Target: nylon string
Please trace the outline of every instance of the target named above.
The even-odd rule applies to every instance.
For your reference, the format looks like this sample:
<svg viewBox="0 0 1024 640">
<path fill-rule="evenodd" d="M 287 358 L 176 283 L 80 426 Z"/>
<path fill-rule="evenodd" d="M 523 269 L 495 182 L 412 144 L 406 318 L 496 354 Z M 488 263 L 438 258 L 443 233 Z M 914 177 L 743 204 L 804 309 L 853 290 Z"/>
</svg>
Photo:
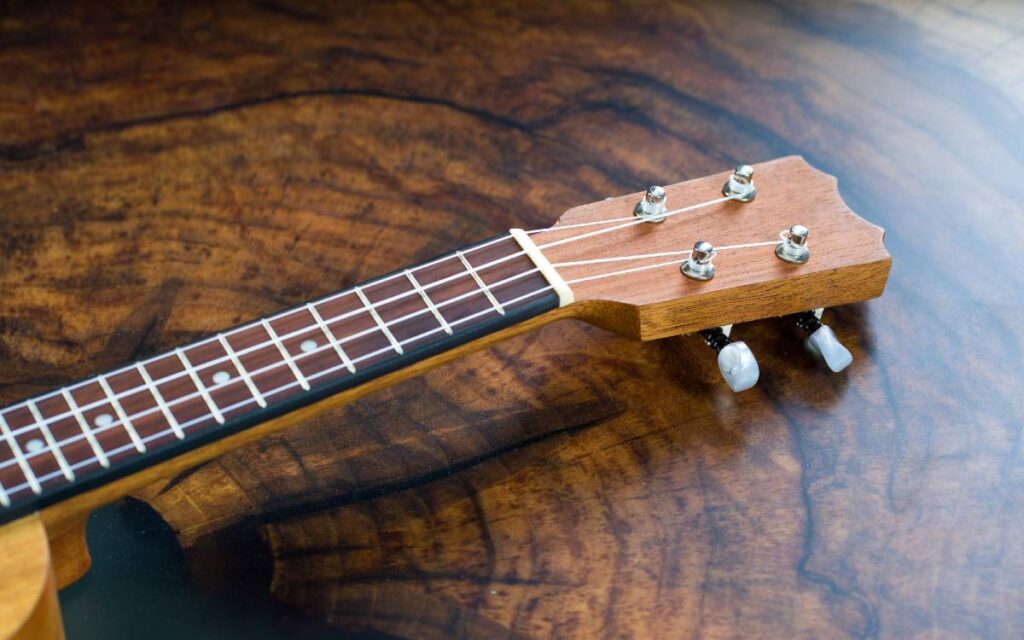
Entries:
<svg viewBox="0 0 1024 640">
<path fill-rule="evenodd" d="M 644 223 L 643 219 L 633 216 L 526 231 L 530 234 L 628 221 L 616 226 L 540 245 L 538 249 L 561 245 Z M 690 250 L 556 263 L 554 267 L 567 267 L 616 261 L 639 260 L 672 255 L 679 256 L 690 254 Z M 7 411 L 90 383 L 96 378 L 106 378 L 156 360 L 138 362 L 104 374 L 10 406 Z M 369 308 L 361 308 L 324 320 L 329 324 L 419 293 L 414 290 L 371 303 Z M 566 281 L 570 284 L 610 277 L 676 264 L 671 261 Z M 150 388 L 147 383 L 113 395 L 111 400 L 104 399 L 78 408 L 83 411 L 107 404 L 112 400 L 122 398 Z M 663 215 L 668 217 L 731 200 L 736 197 L 728 196 L 670 211 Z M 188 346 L 195 347 L 252 328 L 253 323 L 211 336 Z M 473 268 L 478 271 L 524 255 L 526 251 L 519 251 Z M 462 277 L 472 276 L 469 272 L 460 272 L 424 286 L 425 291 Z M 512 237 L 506 234 L 461 252 L 464 255 L 487 247 Z M 719 247 L 718 251 L 773 245 L 780 241 L 771 241 Z M 427 308 L 382 324 L 388 327 L 431 311 Z M 535 268 L 495 283 L 486 288 L 493 288 L 539 271 Z M 198 371 L 229 361 L 230 357 L 226 356 L 202 363 L 194 369 Z M 334 342 L 341 344 L 378 331 L 377 326 Z M 236 351 L 237 356 L 270 346 L 270 340 Z M 293 357 L 297 360 L 334 347 L 329 343 Z M 3 439 L 7 440 L 41 426 L 34 424 L 12 431 L 9 437 L 5 433 Z M 453 256 L 445 256 L 410 269 L 415 271 L 453 259 Z M 202 393 L 198 391 L 166 403 L 171 406 L 200 397 Z M 252 376 L 287 365 L 287 362 L 278 362 L 248 373 Z M 205 388 L 209 392 L 242 380 L 242 375 Z M 85 439 L 85 433 L 53 443 L 56 448 Z M 437 305 L 438 308 L 452 304 L 479 292 L 473 290 Z M 550 285 L 505 303 L 510 305 L 551 289 Z M 356 363 L 393 350 L 390 346 L 352 360 Z M 188 375 L 187 370 L 152 381 L 155 385 Z M 212 414 L 205 414 L 179 426 L 183 429 L 208 420 Z M 126 417 L 130 421 L 160 411 L 158 406 Z M 343 363 L 309 376 L 316 379 L 347 366 Z M 302 311 L 301 307 L 280 312 L 265 319 L 269 321 Z M 71 411 L 45 418 L 44 423 L 50 424 L 73 415 Z M 90 431 L 94 434 L 122 426 L 118 420 Z M 313 327 L 303 328 L 278 337 L 282 341 L 310 331 Z M 402 342 L 407 345 L 444 329 L 440 327 Z M 350 289 L 344 290 L 320 300 L 315 304 L 321 304 L 351 293 Z M 456 325 L 493 311 L 489 308 L 452 323 Z M 378 284 L 405 276 L 404 270 L 371 283 Z M 221 410 L 227 412 L 255 402 L 254 397 Z M 275 395 L 300 383 L 293 382 L 261 395 Z M 29 488 L 29 482 L 7 489 L 8 495 Z M 144 441 L 155 440 L 173 431 L 165 430 L 146 437 Z M 30 458 L 50 452 L 51 447 L 45 447 L 25 456 Z M 37 478 L 41 483 L 63 473 L 59 471 Z M 71 466 L 77 468 L 91 464 L 98 459 L 94 457 Z M 0 463 L 0 469 L 15 465 L 17 461 L 10 460 Z M 115 455 L 123 448 L 107 451 L 108 455 Z M 135 444 L 128 444 L 126 448 L 134 448 Z"/>
</svg>

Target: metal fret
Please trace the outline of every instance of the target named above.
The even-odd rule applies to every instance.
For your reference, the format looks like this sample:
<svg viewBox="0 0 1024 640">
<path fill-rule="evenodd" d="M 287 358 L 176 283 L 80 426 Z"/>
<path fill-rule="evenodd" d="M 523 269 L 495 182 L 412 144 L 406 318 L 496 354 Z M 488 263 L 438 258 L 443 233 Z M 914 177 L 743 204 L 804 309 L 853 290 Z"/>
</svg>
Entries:
<svg viewBox="0 0 1024 640">
<path fill-rule="evenodd" d="M 176 348 L 175 352 L 187 373 L 191 379 L 210 410 L 211 414 L 219 424 L 223 424 L 225 420 L 220 410 L 214 402 L 202 381 L 190 362 L 184 353 L 181 348 Z"/>
<path fill-rule="evenodd" d="M 342 348 L 314 305 L 311 303 L 306 305 L 313 318 L 341 359 L 346 368 L 353 374 L 357 371 L 350 358 Z"/>
<path fill-rule="evenodd" d="M 353 290 L 360 299 L 363 305 L 373 318 L 382 332 L 391 344 L 393 349 L 399 354 L 403 354 L 404 351 L 400 343 L 397 341 L 360 288 L 357 285 Z"/>
<path fill-rule="evenodd" d="M 179 440 L 184 439 L 185 435 L 176 418 L 170 410 L 157 386 L 146 369 L 144 363 L 137 363 L 136 367 L 148 390 L 151 394 L 175 435 Z"/>
<path fill-rule="evenodd" d="M 267 402 L 251 378 L 249 374 L 242 364 L 236 353 L 226 339 L 221 333 L 216 336 L 228 357 L 234 365 L 240 376 L 259 406 L 264 409 L 267 405 Z"/>
<path fill-rule="evenodd" d="M 5 418 L 0 412 L 0 430 L 8 441 L 17 463 L 21 470 L 33 493 L 37 495 L 41 494 L 41 487 L 36 477 L 26 459 L 16 439 L 13 435 Z"/>
<path fill-rule="evenodd" d="M 406 269 L 404 273 L 427 307 L 435 317 L 444 331 L 450 336 L 453 332 L 451 327 L 441 314 L 439 310 L 430 299 L 427 294 L 410 270 Z"/>
<path fill-rule="evenodd" d="M 47 443 L 50 451 L 65 477 L 68 481 L 75 481 L 75 475 L 59 447 L 48 426 L 46 421 L 41 414 L 34 400 L 29 399 L 26 403 L 27 407 L 35 420 Z"/>
<path fill-rule="evenodd" d="M 455 253 L 483 293 L 487 298 L 498 313 L 504 316 L 505 312 L 503 307 L 491 292 L 489 288 L 480 277 L 475 268 L 471 265 L 462 252 L 457 250 Z"/>
<path fill-rule="evenodd" d="M 66 388 L 62 388 L 60 391 L 72 414 L 76 420 L 80 429 L 86 438 L 98 461 L 103 468 L 109 468 L 110 464 L 108 459 L 106 453 L 99 444 L 81 412 L 79 407 L 70 393 Z"/>
<path fill-rule="evenodd" d="M 11 503 L 7 493 L 5 489 L 1 483 L 0 485 L 0 504 L 4 507 L 10 507 Z"/>
<path fill-rule="evenodd" d="M 146 447 L 120 403 L 117 396 L 113 391 L 103 376 L 96 378 L 107 397 L 118 418 L 131 440 L 136 450 L 142 453 L 146 453 Z"/>
<path fill-rule="evenodd" d="M 264 318 L 261 323 L 282 356 L 285 362 L 289 367 L 302 388 L 307 391 L 310 389 L 310 385 L 291 357 L 284 345 L 268 321 Z"/>
</svg>

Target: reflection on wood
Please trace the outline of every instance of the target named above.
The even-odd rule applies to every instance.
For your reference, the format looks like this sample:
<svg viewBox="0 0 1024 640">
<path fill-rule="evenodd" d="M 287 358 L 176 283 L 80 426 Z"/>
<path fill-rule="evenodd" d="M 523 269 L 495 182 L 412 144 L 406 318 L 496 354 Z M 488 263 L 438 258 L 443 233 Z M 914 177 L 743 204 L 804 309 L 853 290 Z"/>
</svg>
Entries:
<svg viewBox="0 0 1024 640">
<path fill-rule="evenodd" d="M 856 358 L 848 373 L 831 377 L 801 350 L 795 330 L 782 320 L 735 327 L 761 360 L 762 382 L 741 396 L 728 393 L 698 338 L 639 345 L 572 322 L 550 325 L 193 470 L 144 492 L 191 549 L 241 530 L 262 534 L 274 597 L 340 628 L 382 630 L 412 637 L 575 636 L 1021 636 L 1024 631 L 1024 511 L 1020 448 L 1024 411 L 1020 202 L 1006 187 L 1024 168 L 1020 104 L 982 57 L 1013 48 L 1011 5 L 987 2 L 967 12 L 1001 37 L 968 47 L 972 65 L 914 2 L 894 12 L 878 2 L 711 3 L 669 7 L 549 3 L 512 11 L 486 3 L 439 8 L 411 3 L 295 7 L 277 3 L 136 13 L 106 8 L 36 8 L 2 24 L 0 119 L 0 341 L 4 357 L 2 399 L 13 400 L 515 226 L 542 227 L 576 204 L 796 152 L 836 176 L 852 209 L 885 228 L 895 265 L 886 295 L 873 303 L 828 311 L 829 321 Z M 214 557 L 231 566 L 230 546 Z"/>
</svg>

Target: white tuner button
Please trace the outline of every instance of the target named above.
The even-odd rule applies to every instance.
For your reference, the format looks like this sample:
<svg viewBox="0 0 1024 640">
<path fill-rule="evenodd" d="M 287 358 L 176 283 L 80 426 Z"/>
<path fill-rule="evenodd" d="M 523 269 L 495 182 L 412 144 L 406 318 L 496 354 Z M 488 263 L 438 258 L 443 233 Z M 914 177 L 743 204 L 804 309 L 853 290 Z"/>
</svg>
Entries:
<svg viewBox="0 0 1024 640">
<path fill-rule="evenodd" d="M 826 325 L 822 326 L 810 334 L 806 341 L 807 348 L 821 357 L 833 372 L 840 372 L 852 363 L 853 357 L 849 350 L 842 345 L 830 327 Z"/>
<path fill-rule="evenodd" d="M 724 327 L 718 327 L 700 332 L 707 344 L 717 352 L 717 361 L 721 374 L 732 391 L 739 392 L 746 390 L 754 386 L 759 378 L 759 367 L 755 357 L 747 345 L 743 341 L 732 342 L 729 336 L 732 325 Z"/>
<path fill-rule="evenodd" d="M 809 351 L 822 358 L 830 369 L 834 372 L 840 372 L 846 368 L 852 363 L 853 357 L 849 350 L 842 345 L 831 328 L 820 322 L 823 311 L 821 308 L 795 315 L 797 325 L 808 334 L 805 344 Z"/>
<path fill-rule="evenodd" d="M 759 366 L 752 352 L 743 341 L 731 343 L 723 348 L 718 355 L 718 365 L 724 379 L 732 391 L 739 392 L 746 390 L 754 386 L 759 378 Z"/>
</svg>

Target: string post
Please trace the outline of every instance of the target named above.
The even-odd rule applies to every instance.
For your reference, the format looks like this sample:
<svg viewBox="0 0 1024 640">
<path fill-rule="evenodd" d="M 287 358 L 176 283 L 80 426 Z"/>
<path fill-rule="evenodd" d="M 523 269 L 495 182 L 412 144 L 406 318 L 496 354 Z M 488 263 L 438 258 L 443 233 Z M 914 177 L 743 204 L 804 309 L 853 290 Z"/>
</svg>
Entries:
<svg viewBox="0 0 1024 640">
<path fill-rule="evenodd" d="M 695 244 L 690 256 L 680 267 L 681 272 L 689 278 L 701 281 L 707 281 L 714 277 L 716 270 L 712 262 L 714 257 L 717 253 L 711 243 L 703 240 L 699 240 Z"/>
<path fill-rule="evenodd" d="M 795 224 L 781 234 L 783 241 L 776 248 L 775 252 L 777 257 L 786 262 L 794 264 L 802 264 L 807 262 L 810 256 L 810 252 L 807 243 L 809 232 L 807 228 L 799 224 Z"/>
<path fill-rule="evenodd" d="M 660 186 L 650 186 L 647 190 L 644 195 L 634 208 L 634 214 L 644 222 L 655 223 L 662 223 L 666 218 L 666 193 L 664 188 Z"/>
<path fill-rule="evenodd" d="M 744 203 L 753 201 L 757 194 L 756 188 L 753 181 L 754 171 L 753 166 L 742 164 L 737 166 L 724 185 L 722 191 L 723 195 Z"/>
</svg>

